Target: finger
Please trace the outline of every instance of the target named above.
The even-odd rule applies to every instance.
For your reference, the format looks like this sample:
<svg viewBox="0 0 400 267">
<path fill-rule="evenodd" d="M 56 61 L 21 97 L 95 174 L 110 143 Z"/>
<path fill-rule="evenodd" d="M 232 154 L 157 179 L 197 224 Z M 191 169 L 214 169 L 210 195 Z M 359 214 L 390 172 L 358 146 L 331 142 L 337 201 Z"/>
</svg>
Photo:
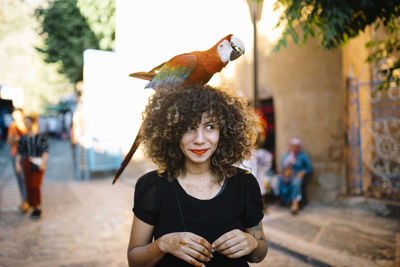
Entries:
<svg viewBox="0 0 400 267">
<path fill-rule="evenodd" d="M 193 233 L 190 237 L 191 240 L 200 245 L 209 251 L 211 250 L 211 245 L 207 240 L 200 236 L 194 234 Z"/>
<path fill-rule="evenodd" d="M 231 247 L 241 242 L 244 238 L 242 234 L 241 235 L 241 231 L 240 233 L 236 233 L 236 235 L 229 235 L 225 237 L 228 239 L 222 240 L 224 241 L 217 246 L 216 245 L 216 250 L 218 251 L 223 250 L 229 247 Z"/>
<path fill-rule="evenodd" d="M 179 241 L 181 249 L 184 253 L 189 255 L 192 257 L 202 261 L 207 261 L 207 260 L 209 257 L 210 252 L 202 246 L 192 241 L 189 242 L 189 243 L 182 240 L 183 241 Z"/>
<path fill-rule="evenodd" d="M 228 256 L 232 254 L 234 254 L 241 250 L 245 249 L 245 247 L 242 243 L 238 243 L 231 246 L 226 247 L 225 249 L 219 250 L 217 251 L 220 253 L 224 255 Z"/>
<path fill-rule="evenodd" d="M 243 240 L 244 242 L 244 238 L 240 236 L 238 236 L 233 238 L 229 240 L 228 240 L 222 244 L 218 247 L 217 246 L 217 251 L 220 252 L 233 247 L 239 244 L 242 244 L 242 246 L 244 245 Z"/>
<path fill-rule="evenodd" d="M 223 254 L 229 258 L 239 258 L 249 254 L 246 250 L 240 250 L 236 252 L 228 255 Z"/>
<path fill-rule="evenodd" d="M 233 231 L 230 231 L 226 233 L 221 236 L 215 241 L 213 243 L 213 247 L 217 248 L 218 247 L 225 242 L 232 238 L 234 238 L 235 234 L 235 230 L 231 230 Z"/>
<path fill-rule="evenodd" d="M 210 258 L 212 257 L 211 244 L 205 239 L 200 236 L 193 234 L 191 234 L 190 237 L 192 248 L 199 252 L 208 258 Z"/>
<path fill-rule="evenodd" d="M 205 265 L 201 262 L 198 261 L 192 257 L 184 253 L 180 253 L 179 258 L 180 258 L 185 261 L 189 263 L 194 266 L 199 267 L 204 267 Z"/>
<path fill-rule="evenodd" d="M 189 243 L 188 246 L 189 247 L 198 253 L 205 256 L 207 258 L 211 258 L 212 256 L 212 254 L 210 250 L 206 248 L 202 245 L 195 242 L 191 243 Z"/>
<path fill-rule="evenodd" d="M 207 262 L 209 261 L 209 257 L 206 256 L 200 252 L 199 252 L 194 249 L 190 247 L 186 247 L 183 249 L 184 253 L 185 253 L 195 259 L 202 262 Z"/>
</svg>

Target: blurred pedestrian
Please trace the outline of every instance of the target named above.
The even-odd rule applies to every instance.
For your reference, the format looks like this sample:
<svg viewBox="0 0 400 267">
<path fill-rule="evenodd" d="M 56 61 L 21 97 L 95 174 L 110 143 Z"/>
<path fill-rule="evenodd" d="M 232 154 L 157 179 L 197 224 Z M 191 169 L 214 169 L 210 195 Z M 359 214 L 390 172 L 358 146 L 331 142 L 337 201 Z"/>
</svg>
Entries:
<svg viewBox="0 0 400 267">
<path fill-rule="evenodd" d="M 263 148 L 259 147 L 253 151 L 250 159 L 244 162 L 242 168 L 246 169 L 252 173 L 256 178 L 259 185 L 263 203 L 264 211 L 266 211 L 267 207 L 267 197 L 271 192 L 271 180 L 272 176 L 271 174 L 272 158 L 272 154 L 267 150 Z"/>
<path fill-rule="evenodd" d="M 297 214 L 299 209 L 299 203 L 302 198 L 302 184 L 306 176 L 310 174 L 312 169 L 312 165 L 310 160 L 307 154 L 303 151 L 302 146 L 301 140 L 298 138 L 292 138 L 289 142 L 289 146 L 288 151 L 283 155 L 281 163 L 281 174 L 279 177 L 279 193 L 281 201 L 291 204 L 291 210 L 293 214 Z"/>
<path fill-rule="evenodd" d="M 134 216 L 128 250 L 128 259 L 130 266 L 206 266 L 249 266 L 247 262 L 259 262 L 263 260 L 268 248 L 263 229 L 262 219 L 264 214 L 259 186 L 255 177 L 248 172 L 234 166 L 249 156 L 257 133 L 254 126 L 255 116 L 245 102 L 211 87 L 201 85 L 173 89 L 158 88 L 145 110 L 141 133 L 147 155 L 159 166 L 159 170 L 150 172 L 137 180 L 135 191 Z"/>
<path fill-rule="evenodd" d="M 240 167 L 245 169 L 251 172 L 255 177 L 259 185 L 263 203 L 264 211 L 266 211 L 267 205 L 267 197 L 271 190 L 271 172 L 273 156 L 267 149 L 263 148 L 266 139 L 267 133 L 266 131 L 267 127 L 267 123 L 265 118 L 259 110 L 257 113 L 259 120 L 257 121 L 256 128 L 258 133 L 256 143 L 256 148 L 252 152 L 250 159 L 244 161 Z"/>
<path fill-rule="evenodd" d="M 4 112 L 2 116 L 3 124 L 3 131 L 5 135 L 3 138 L 5 141 L 7 136 L 8 130 L 11 124 L 14 120 L 12 114 L 8 113 L 10 112 L 5 112 L 5 114 Z"/>
<path fill-rule="evenodd" d="M 38 117 L 36 114 L 32 114 L 25 117 L 25 122 L 27 130 L 27 134 L 22 136 L 18 143 L 18 150 L 16 162 L 16 167 L 17 173 L 24 173 L 27 196 L 27 200 L 29 204 L 33 209 L 31 216 L 32 219 L 40 219 L 42 211 L 41 206 L 41 186 L 43 182 L 43 179 L 47 164 L 48 152 L 48 144 L 46 135 L 39 133 L 37 123 Z"/>
<path fill-rule="evenodd" d="M 61 137 L 60 132 L 60 126 L 58 121 L 57 118 L 53 117 L 54 116 L 50 116 L 46 118 L 48 119 L 47 120 L 48 134 L 52 137 L 58 138 L 57 139 Z"/>
<path fill-rule="evenodd" d="M 24 120 L 25 118 L 23 110 L 18 108 L 13 110 L 12 114 L 13 122 L 9 125 L 7 137 L 7 142 L 10 146 L 10 154 L 11 162 L 17 181 L 21 197 L 21 203 L 19 207 L 21 212 L 28 212 L 29 206 L 27 200 L 25 183 L 24 179 L 23 172 L 16 172 L 16 158 L 18 146 L 18 143 L 21 137 L 22 136 L 27 133 L 27 129 Z"/>
</svg>

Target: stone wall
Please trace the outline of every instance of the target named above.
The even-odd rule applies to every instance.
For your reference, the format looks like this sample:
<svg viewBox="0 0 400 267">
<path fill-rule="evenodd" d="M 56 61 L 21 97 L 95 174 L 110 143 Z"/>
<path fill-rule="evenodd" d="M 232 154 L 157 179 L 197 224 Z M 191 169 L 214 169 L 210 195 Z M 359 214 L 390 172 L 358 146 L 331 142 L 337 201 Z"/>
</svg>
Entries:
<svg viewBox="0 0 400 267">
<path fill-rule="evenodd" d="M 342 74 L 342 59 L 340 50 L 330 51 L 324 51 L 318 48 L 315 41 L 311 40 L 302 48 L 289 43 L 288 48 L 272 56 L 265 62 L 269 67 L 266 77 L 274 97 L 275 109 L 277 155 L 279 164 L 281 156 L 286 152 L 288 140 L 293 137 L 299 137 L 303 142 L 304 149 L 309 155 L 314 167 L 314 172 L 308 186 L 308 195 L 310 200 L 332 201 L 342 192 L 344 177 L 344 164 L 343 159 L 345 135 L 344 121 L 345 101 L 345 84 Z"/>
<path fill-rule="evenodd" d="M 272 46 L 260 32 L 259 43 L 259 94 L 261 99 L 272 97 L 274 102 L 276 147 L 275 148 L 278 170 L 280 165 L 280 159 L 287 149 L 288 140 L 293 137 L 298 137 L 303 141 L 304 149 L 310 156 L 314 168 L 314 172 L 308 185 L 308 196 L 310 200 L 327 201 L 332 201 L 345 191 L 345 164 L 344 160 L 345 140 L 345 81 L 342 68 L 343 63 L 341 50 L 325 51 L 318 47 L 317 42 L 311 39 L 302 48 L 289 42 L 288 47 L 274 54 L 270 53 Z M 252 76 L 253 65 L 251 61 L 242 61 L 237 63 L 237 71 L 233 78 L 224 80 L 226 88 L 234 88 L 249 99 L 253 99 Z M 250 48 L 246 53 L 253 53 Z"/>
</svg>

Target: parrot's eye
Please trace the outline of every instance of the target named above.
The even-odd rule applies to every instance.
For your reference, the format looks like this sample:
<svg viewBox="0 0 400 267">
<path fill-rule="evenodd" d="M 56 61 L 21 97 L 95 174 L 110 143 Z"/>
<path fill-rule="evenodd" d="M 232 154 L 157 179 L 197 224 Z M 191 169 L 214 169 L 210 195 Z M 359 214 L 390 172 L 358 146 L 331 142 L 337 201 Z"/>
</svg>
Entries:
<svg viewBox="0 0 400 267">
<path fill-rule="evenodd" d="M 219 46 L 220 47 L 222 48 L 223 46 L 222 42 Z"/>
</svg>

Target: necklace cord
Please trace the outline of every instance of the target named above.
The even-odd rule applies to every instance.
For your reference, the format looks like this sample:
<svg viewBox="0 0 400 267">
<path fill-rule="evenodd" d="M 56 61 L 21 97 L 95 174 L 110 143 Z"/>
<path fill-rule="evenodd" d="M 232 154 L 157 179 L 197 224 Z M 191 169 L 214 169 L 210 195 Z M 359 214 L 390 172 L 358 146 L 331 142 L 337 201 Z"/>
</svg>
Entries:
<svg viewBox="0 0 400 267">
<path fill-rule="evenodd" d="M 187 229 L 185 223 L 183 214 L 182 210 L 179 196 L 176 188 L 177 186 L 175 183 L 174 188 L 175 191 L 178 204 L 179 211 L 181 218 L 183 226 L 185 232 L 187 232 Z M 177 183 L 176 179 L 175 182 Z"/>
</svg>

